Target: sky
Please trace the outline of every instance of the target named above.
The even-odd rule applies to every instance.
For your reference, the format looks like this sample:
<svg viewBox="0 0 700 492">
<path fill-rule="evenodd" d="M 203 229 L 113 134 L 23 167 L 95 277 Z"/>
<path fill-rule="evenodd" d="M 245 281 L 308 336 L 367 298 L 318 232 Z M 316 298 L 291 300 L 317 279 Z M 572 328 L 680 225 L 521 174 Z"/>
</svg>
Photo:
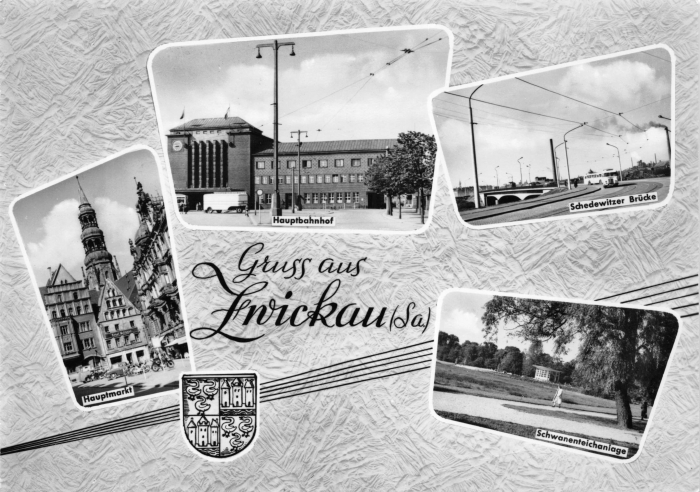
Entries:
<svg viewBox="0 0 700 492">
<path fill-rule="evenodd" d="M 292 38 L 278 38 L 279 42 L 294 41 L 295 57 L 289 57 L 290 47 L 280 47 L 278 57 L 280 142 L 297 141 L 289 133 L 295 130 L 308 130 L 308 141 L 396 138 L 400 132 L 413 130 L 433 134 L 428 114 L 428 95 L 435 90 L 444 87 L 448 68 L 449 40 L 447 33 L 439 29 L 414 29 Z M 230 105 L 230 116 L 237 116 L 260 129 L 269 137 L 273 137 L 273 51 L 269 47 L 261 50 L 262 59 L 257 59 L 256 45 L 271 42 L 258 40 L 166 48 L 155 55 L 152 62 L 153 79 L 164 135 L 172 128 L 192 119 L 223 117 Z M 387 66 L 403 49 L 416 47 L 432 43 Z M 185 118 L 180 120 L 184 108 Z"/>
<path fill-rule="evenodd" d="M 520 77 L 526 81 L 597 107 L 592 107 L 515 79 L 486 83 L 474 94 L 472 104 L 480 185 L 495 185 L 514 180 L 527 182 L 540 175 L 552 179 L 553 173 L 549 138 L 555 146 L 563 143 L 564 133 L 585 122 L 603 132 L 584 127 L 567 134 L 569 167 L 572 178 L 592 170 L 599 172 L 605 169 L 624 170 L 638 161 L 668 160 L 668 148 L 665 130 L 657 125 L 671 125 L 670 121 L 659 119 L 659 114 L 671 119 L 672 66 L 668 50 L 658 48 Z M 468 99 L 443 93 L 433 99 L 433 111 L 452 186 L 473 186 L 473 166 Z M 561 179 L 567 176 L 565 150 L 563 145 L 557 149 Z M 480 101 L 561 118 L 569 121 L 557 120 L 484 103 Z M 468 97 L 477 86 L 448 92 Z M 601 109 L 621 114 L 629 121 Z"/>
<path fill-rule="evenodd" d="M 85 254 L 80 239 L 81 228 L 78 220 L 79 192 L 75 177 L 70 177 L 18 201 L 13 208 L 13 213 L 19 227 L 21 238 L 25 246 L 33 272 L 40 286 L 45 284 L 49 276 L 49 266 L 54 270 L 62 263 L 76 280 L 82 279 L 81 267 L 84 263 Z M 96 211 L 98 224 L 104 233 L 107 250 L 117 258 L 122 276 L 132 269 L 133 262 L 129 249 L 128 239 L 133 239 L 139 225 L 135 205 L 137 201 L 135 178 L 142 183 L 145 191 L 153 196 L 162 194 L 157 165 L 151 153 L 145 150 L 139 150 L 121 156 L 79 174 L 80 183 L 88 200 Z"/>
<path fill-rule="evenodd" d="M 451 292 L 446 295 L 441 308 L 439 330 L 457 336 L 461 345 L 467 340 L 480 344 L 485 341 L 483 330 L 484 325 L 481 318 L 485 310 L 484 305 L 495 296 L 490 294 L 463 292 Z M 523 353 L 528 350 L 530 343 L 508 333 L 508 326 L 500 325 L 497 338 L 494 342 L 500 350 L 508 346 L 518 347 Z M 578 353 L 579 342 L 575 339 L 567 348 L 567 353 L 558 355 L 565 361 L 569 361 L 575 358 Z M 554 343 L 550 341 L 543 341 L 543 351 L 554 356 Z"/>
</svg>

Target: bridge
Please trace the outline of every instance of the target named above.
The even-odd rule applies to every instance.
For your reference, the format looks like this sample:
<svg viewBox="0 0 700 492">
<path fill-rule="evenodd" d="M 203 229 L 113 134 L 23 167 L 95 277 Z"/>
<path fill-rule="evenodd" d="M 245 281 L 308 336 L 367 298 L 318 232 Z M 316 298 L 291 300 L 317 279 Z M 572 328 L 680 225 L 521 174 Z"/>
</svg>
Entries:
<svg viewBox="0 0 700 492">
<path fill-rule="evenodd" d="M 517 202 L 529 199 L 537 198 L 558 188 L 550 185 L 550 187 L 528 187 L 512 188 L 498 189 L 480 192 L 480 201 L 487 206 L 499 205 L 501 204 Z"/>
</svg>

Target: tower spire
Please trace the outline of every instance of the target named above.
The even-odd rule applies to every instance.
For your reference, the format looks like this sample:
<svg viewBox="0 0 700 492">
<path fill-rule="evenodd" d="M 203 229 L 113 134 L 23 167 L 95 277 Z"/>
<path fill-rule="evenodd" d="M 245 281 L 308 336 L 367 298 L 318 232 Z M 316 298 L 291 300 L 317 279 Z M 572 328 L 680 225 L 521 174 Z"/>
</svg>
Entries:
<svg viewBox="0 0 700 492">
<path fill-rule="evenodd" d="M 95 211 L 89 202 L 81 186 L 78 178 L 77 178 L 80 196 L 80 201 L 78 217 L 82 230 L 80 238 L 86 255 L 84 261 L 88 288 L 92 290 L 99 290 L 105 283 L 107 279 L 115 281 L 118 277 L 118 269 L 114 262 L 114 258 L 107 249 L 103 232 L 99 227 L 97 220 L 97 216 Z"/>
<path fill-rule="evenodd" d="M 80 184 L 78 176 L 76 176 L 76 179 L 78 184 L 80 201 L 80 205 L 88 204 L 89 206 L 89 202 Z"/>
</svg>

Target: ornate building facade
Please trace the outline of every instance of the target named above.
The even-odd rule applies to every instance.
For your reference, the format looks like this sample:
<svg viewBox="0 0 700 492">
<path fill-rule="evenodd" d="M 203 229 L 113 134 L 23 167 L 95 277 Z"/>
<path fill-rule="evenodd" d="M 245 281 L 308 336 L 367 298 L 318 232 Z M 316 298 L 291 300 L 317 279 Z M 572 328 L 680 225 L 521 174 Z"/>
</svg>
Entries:
<svg viewBox="0 0 700 492">
<path fill-rule="evenodd" d="M 77 280 L 60 264 L 55 271 L 51 271 L 46 286 L 39 288 L 50 322 L 54 337 L 57 343 L 62 360 L 69 374 L 75 374 L 79 366 L 95 366 L 105 359 L 105 347 L 99 332 L 95 310 L 95 292 L 88 289 L 86 279 Z"/>
<path fill-rule="evenodd" d="M 167 222 L 161 199 L 153 199 L 137 184 L 139 226 L 135 238 L 136 245 L 129 239 L 134 260 L 134 269 L 121 276 L 116 258 L 110 253 L 97 220 L 97 215 L 78 181 L 79 200 L 78 219 L 81 225 L 81 240 L 85 254 L 82 280 L 78 280 L 62 265 L 50 273 L 47 283 L 40 291 L 63 362 L 72 380 L 81 380 L 81 375 L 96 367 L 108 368 L 124 362 L 137 363 L 151 358 L 153 347 L 171 346 L 187 352 L 184 326 L 179 311 L 179 295 L 173 270 Z"/>
<path fill-rule="evenodd" d="M 143 190 L 141 184 L 137 182 L 137 192 L 138 198 L 136 209 L 139 216 L 140 224 L 133 241 L 129 240 L 131 254 L 133 258 L 133 270 L 143 315 L 151 337 L 151 346 L 157 348 L 167 346 L 173 347 L 180 351 L 187 351 L 184 324 L 180 311 L 179 292 L 173 264 L 173 259 L 168 231 L 168 225 L 162 198 L 153 198 Z"/>
</svg>

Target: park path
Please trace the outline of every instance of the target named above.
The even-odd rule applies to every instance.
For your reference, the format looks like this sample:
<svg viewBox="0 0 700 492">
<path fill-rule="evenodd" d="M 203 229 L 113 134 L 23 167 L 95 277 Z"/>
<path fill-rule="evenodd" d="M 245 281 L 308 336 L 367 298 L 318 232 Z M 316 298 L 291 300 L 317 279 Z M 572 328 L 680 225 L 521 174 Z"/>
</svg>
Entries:
<svg viewBox="0 0 700 492">
<path fill-rule="evenodd" d="M 610 439 L 638 445 L 643 434 L 633 430 L 627 430 L 607 427 L 590 423 L 572 421 L 565 418 L 550 417 L 528 413 L 505 407 L 504 405 L 527 407 L 564 413 L 575 413 L 583 415 L 615 419 L 615 417 L 608 414 L 567 409 L 561 409 L 539 405 L 482 397 L 459 393 L 452 393 L 433 391 L 433 408 L 437 410 L 462 414 L 477 417 L 514 423 L 566 433 L 574 433 L 600 439 Z"/>
</svg>

